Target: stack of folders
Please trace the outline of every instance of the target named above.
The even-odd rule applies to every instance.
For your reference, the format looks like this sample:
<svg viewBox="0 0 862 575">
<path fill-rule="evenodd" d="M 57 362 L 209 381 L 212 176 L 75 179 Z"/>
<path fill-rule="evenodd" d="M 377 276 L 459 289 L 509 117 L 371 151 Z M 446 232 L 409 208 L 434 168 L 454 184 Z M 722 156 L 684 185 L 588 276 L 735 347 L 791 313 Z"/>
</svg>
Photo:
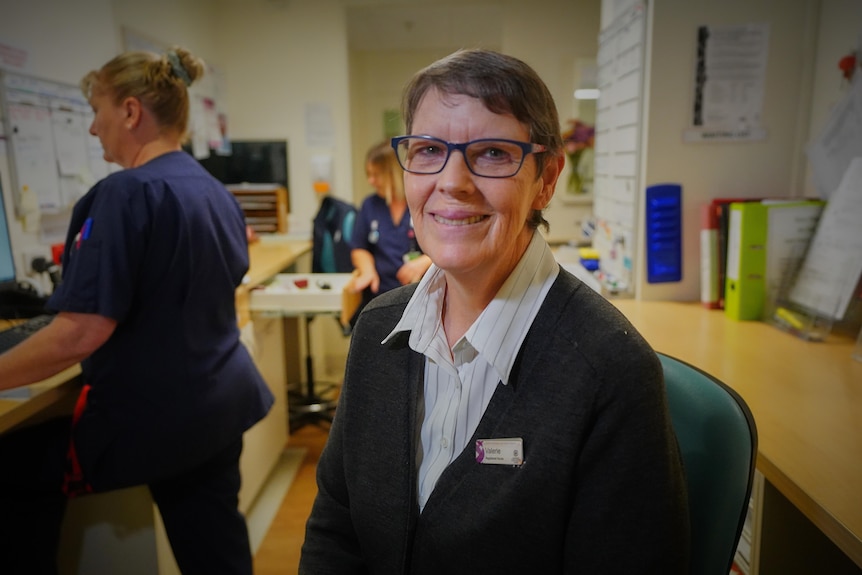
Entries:
<svg viewBox="0 0 862 575">
<path fill-rule="evenodd" d="M 725 275 L 727 256 L 727 245 L 729 214 L 731 203 L 748 202 L 760 202 L 763 198 L 727 198 L 715 198 L 708 204 L 702 206 L 701 231 L 701 302 L 705 307 L 713 309 L 724 309 Z"/>
<path fill-rule="evenodd" d="M 779 292 L 789 276 L 795 273 L 815 232 L 825 201 L 816 199 L 770 200 L 729 202 L 727 212 L 727 235 L 724 286 L 724 311 L 728 317 L 739 320 L 761 320 L 772 307 Z"/>
</svg>

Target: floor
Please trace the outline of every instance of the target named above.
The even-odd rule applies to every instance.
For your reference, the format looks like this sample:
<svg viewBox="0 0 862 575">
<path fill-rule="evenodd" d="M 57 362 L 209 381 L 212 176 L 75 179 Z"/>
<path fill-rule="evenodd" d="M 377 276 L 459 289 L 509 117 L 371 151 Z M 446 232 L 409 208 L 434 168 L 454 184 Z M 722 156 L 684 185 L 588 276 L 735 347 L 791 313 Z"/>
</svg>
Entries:
<svg viewBox="0 0 862 575">
<path fill-rule="evenodd" d="M 272 519 L 268 530 L 258 545 L 254 560 L 255 575 L 291 575 L 297 573 L 301 547 L 304 539 L 305 524 L 317 491 L 315 475 L 317 462 L 327 438 L 327 430 L 322 426 L 308 425 L 291 434 L 288 443 L 290 448 L 305 449 L 304 457 L 281 503 Z"/>
</svg>

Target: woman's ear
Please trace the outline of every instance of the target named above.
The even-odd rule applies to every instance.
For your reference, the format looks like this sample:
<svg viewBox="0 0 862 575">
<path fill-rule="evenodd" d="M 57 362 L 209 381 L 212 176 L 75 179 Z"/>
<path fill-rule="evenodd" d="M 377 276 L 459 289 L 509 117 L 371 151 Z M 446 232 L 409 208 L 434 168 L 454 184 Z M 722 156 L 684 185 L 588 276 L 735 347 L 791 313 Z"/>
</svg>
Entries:
<svg viewBox="0 0 862 575">
<path fill-rule="evenodd" d="M 562 152 L 549 158 L 539 179 L 542 187 L 535 199 L 533 209 L 544 209 L 550 202 L 554 194 L 557 181 L 565 165 L 565 157 Z"/>
<path fill-rule="evenodd" d="M 134 97 L 127 97 L 122 103 L 122 107 L 125 113 L 125 127 L 128 129 L 135 129 L 140 123 L 142 118 L 143 110 L 140 100 Z"/>
</svg>

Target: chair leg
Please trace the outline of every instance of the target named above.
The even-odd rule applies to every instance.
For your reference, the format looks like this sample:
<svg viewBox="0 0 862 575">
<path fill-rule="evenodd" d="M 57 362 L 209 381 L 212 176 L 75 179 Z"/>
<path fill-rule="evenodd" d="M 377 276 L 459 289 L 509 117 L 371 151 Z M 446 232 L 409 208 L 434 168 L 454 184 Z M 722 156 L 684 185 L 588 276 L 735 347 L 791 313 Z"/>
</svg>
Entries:
<svg viewBox="0 0 862 575">
<path fill-rule="evenodd" d="M 313 370 L 313 358 L 311 352 L 311 344 L 310 323 L 314 316 L 305 316 L 306 353 L 305 359 L 306 369 L 306 390 L 304 395 L 298 392 L 290 393 L 288 398 L 289 414 L 289 423 L 291 433 L 309 424 L 331 424 L 337 402 L 336 400 L 329 400 L 319 396 L 315 389 L 315 380 Z"/>
</svg>

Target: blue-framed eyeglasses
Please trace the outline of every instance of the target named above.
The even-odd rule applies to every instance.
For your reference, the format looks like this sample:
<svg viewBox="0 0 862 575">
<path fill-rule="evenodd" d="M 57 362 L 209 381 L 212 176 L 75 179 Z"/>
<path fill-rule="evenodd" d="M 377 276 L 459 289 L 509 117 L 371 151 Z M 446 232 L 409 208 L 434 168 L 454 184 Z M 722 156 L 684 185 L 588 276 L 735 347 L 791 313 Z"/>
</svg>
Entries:
<svg viewBox="0 0 862 575">
<path fill-rule="evenodd" d="M 527 155 L 547 151 L 547 146 L 538 144 L 505 139 L 478 139 L 463 143 L 453 143 L 430 136 L 419 135 L 395 137 L 391 139 L 391 144 L 397 155 L 400 165 L 406 172 L 426 175 L 439 173 L 444 169 L 453 150 L 461 151 L 468 168 L 474 175 L 491 178 L 505 178 L 514 176 L 519 172 Z"/>
</svg>

